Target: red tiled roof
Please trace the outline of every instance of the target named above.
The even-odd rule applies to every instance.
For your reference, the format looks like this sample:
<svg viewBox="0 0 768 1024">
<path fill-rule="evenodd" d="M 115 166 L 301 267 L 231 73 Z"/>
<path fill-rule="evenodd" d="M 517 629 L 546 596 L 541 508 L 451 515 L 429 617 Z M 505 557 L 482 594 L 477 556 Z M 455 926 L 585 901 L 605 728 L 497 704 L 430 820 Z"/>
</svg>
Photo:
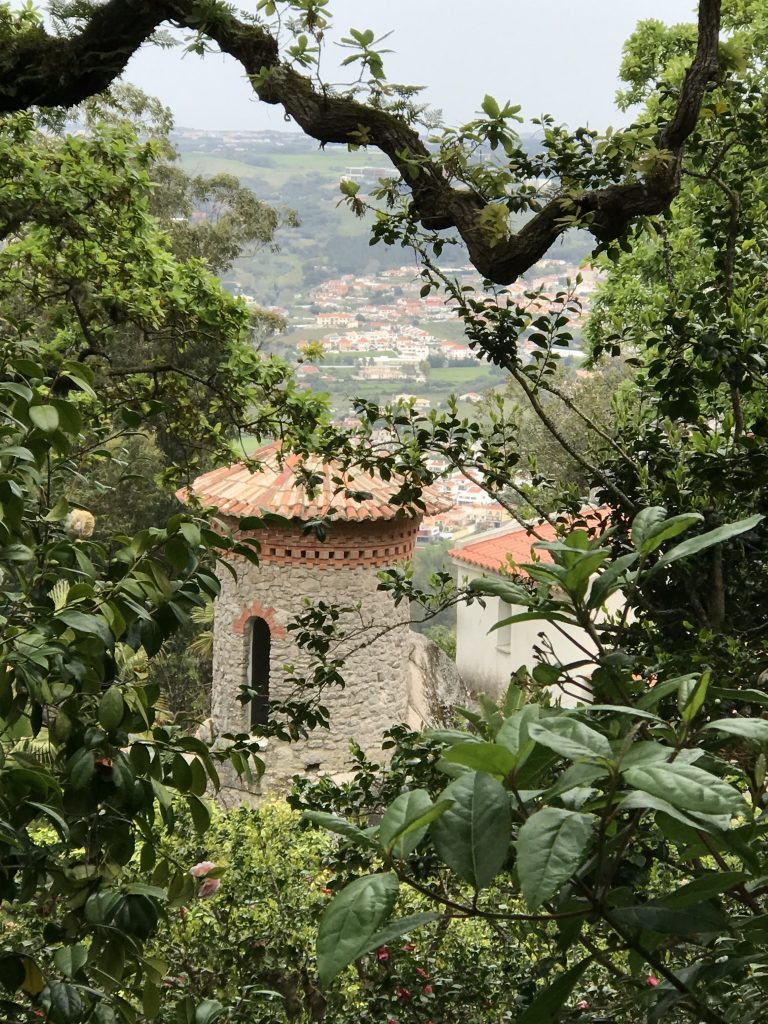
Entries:
<svg viewBox="0 0 768 1024">
<path fill-rule="evenodd" d="M 531 546 L 538 540 L 551 541 L 557 539 L 554 527 L 547 523 L 536 526 L 533 533 L 516 523 L 502 533 L 494 532 L 494 536 L 479 540 L 449 551 L 449 555 L 459 561 L 497 573 L 511 572 L 510 558 L 516 563 L 531 562 Z M 542 561 L 553 561 L 547 551 L 538 549 L 537 554 Z"/>
<path fill-rule="evenodd" d="M 191 490 L 204 505 L 217 507 L 219 514 L 236 517 L 260 515 L 268 511 L 284 517 L 305 521 L 330 514 L 339 521 L 364 521 L 393 519 L 404 510 L 389 501 L 398 488 L 397 481 L 387 483 L 359 469 L 343 475 L 333 463 L 323 463 L 318 457 L 301 459 L 299 455 L 289 453 L 280 460 L 280 443 L 274 443 L 253 453 L 252 458 L 262 465 L 254 470 L 240 463 L 213 470 L 198 477 L 191 486 Z M 421 495 L 430 514 L 449 509 L 453 502 L 426 488 Z M 302 468 L 323 480 L 309 493 L 295 472 Z M 357 502 L 343 493 L 345 489 L 366 492 L 372 497 Z M 413 517 L 423 514 L 420 509 L 405 507 L 406 513 Z M 189 493 L 185 488 L 176 493 L 183 502 Z"/>
<path fill-rule="evenodd" d="M 501 574 L 513 571 L 510 563 L 527 563 L 537 560 L 544 562 L 553 562 L 550 553 L 544 549 L 537 548 L 532 558 L 531 547 L 539 541 L 550 542 L 559 539 L 554 526 L 546 521 L 531 525 L 531 530 L 514 522 L 502 530 L 493 531 L 492 535 L 449 551 L 449 555 L 458 561 L 486 570 Z M 607 518 L 608 509 L 593 509 L 588 511 L 586 517 L 597 521 Z"/>
</svg>

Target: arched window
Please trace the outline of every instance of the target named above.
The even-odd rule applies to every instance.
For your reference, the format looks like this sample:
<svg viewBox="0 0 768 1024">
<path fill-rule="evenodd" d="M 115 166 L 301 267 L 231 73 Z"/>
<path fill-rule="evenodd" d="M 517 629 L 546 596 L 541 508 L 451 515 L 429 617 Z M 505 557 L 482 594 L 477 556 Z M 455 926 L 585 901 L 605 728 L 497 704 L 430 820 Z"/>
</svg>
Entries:
<svg viewBox="0 0 768 1024">
<path fill-rule="evenodd" d="M 263 618 L 255 617 L 250 620 L 250 645 L 248 675 L 248 686 L 255 694 L 250 705 L 250 725 L 251 729 L 267 724 L 269 709 L 269 683 L 271 638 L 269 626 Z"/>
</svg>

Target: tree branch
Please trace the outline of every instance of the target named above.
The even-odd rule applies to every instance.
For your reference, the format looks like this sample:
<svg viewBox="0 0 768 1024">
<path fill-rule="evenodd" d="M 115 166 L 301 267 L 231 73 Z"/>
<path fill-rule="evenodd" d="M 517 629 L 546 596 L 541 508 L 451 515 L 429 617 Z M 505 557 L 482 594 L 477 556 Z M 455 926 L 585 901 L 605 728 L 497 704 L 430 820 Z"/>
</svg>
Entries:
<svg viewBox="0 0 768 1024">
<path fill-rule="evenodd" d="M 399 116 L 314 85 L 312 80 L 281 62 L 276 40 L 260 25 L 244 22 L 222 5 L 211 9 L 209 21 L 196 0 L 110 0 L 95 10 L 80 33 L 58 39 L 39 27 L 14 35 L 0 58 L 0 112 L 16 111 L 33 106 L 71 106 L 104 89 L 122 73 L 130 57 L 165 20 L 205 35 L 241 64 L 261 101 L 282 106 L 306 134 L 321 143 L 356 143 L 363 128 L 371 144 L 387 155 L 411 191 L 414 216 L 429 230 L 457 229 L 468 248 L 472 263 L 483 276 L 499 284 L 509 284 L 536 263 L 566 229 L 564 214 L 575 215 L 599 241 L 617 238 L 636 217 L 661 213 L 678 193 L 684 144 L 696 125 L 706 89 L 717 73 L 721 0 L 699 0 L 697 51 L 681 88 L 675 113 L 659 134 L 656 145 L 669 155 L 659 168 L 646 177 L 553 198 L 516 233 L 501 241 L 490 238 L 478 215 L 486 204 L 475 192 L 453 186 L 414 129 Z"/>
</svg>

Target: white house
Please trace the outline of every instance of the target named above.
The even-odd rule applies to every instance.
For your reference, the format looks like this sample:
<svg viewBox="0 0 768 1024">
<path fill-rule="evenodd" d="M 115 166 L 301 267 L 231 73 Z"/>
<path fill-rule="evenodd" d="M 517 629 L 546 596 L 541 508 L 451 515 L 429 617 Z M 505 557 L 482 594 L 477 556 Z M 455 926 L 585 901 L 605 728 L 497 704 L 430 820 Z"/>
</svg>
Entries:
<svg viewBox="0 0 768 1024">
<path fill-rule="evenodd" d="M 513 672 L 523 665 L 532 670 L 538 662 L 534 652 L 544 644 L 551 644 L 555 657 L 563 663 L 575 662 L 585 656 L 577 644 L 593 650 L 592 642 L 583 630 L 568 627 L 569 639 L 553 626 L 541 620 L 520 622 L 489 632 L 496 623 L 525 610 L 494 597 L 487 597 L 484 609 L 479 602 L 458 605 L 456 663 L 463 682 L 474 694 L 485 693 L 494 698 L 503 697 Z M 525 575 L 519 570 L 513 570 L 511 563 L 531 563 L 531 547 L 538 541 L 552 541 L 558 539 L 553 526 L 545 522 L 534 525 L 532 533 L 515 521 L 484 533 L 478 540 L 469 540 L 450 551 L 460 585 L 482 577 L 510 580 L 516 575 Z M 554 695 L 566 707 L 589 699 L 587 686 L 583 689 L 567 693 L 558 688 Z M 543 561 L 552 561 L 547 552 L 538 549 L 535 556 Z"/>
</svg>

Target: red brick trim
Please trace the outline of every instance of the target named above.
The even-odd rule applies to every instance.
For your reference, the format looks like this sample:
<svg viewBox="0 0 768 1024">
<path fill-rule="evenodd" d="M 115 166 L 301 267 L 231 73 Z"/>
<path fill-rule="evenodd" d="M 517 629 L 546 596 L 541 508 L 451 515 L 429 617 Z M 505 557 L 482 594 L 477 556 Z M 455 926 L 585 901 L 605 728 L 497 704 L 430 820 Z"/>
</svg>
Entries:
<svg viewBox="0 0 768 1024">
<path fill-rule="evenodd" d="M 261 563 L 281 566 L 308 567 L 323 570 L 333 569 L 382 568 L 412 557 L 420 521 L 418 518 L 359 523 L 333 523 L 324 541 L 303 532 L 303 524 L 292 524 L 286 527 L 271 526 L 251 534 L 235 534 L 240 537 L 251 536 L 259 541 L 259 559 Z"/>
<path fill-rule="evenodd" d="M 286 637 L 286 628 L 277 623 L 274 609 L 264 607 L 258 600 L 243 605 L 241 613 L 232 625 L 233 631 L 240 635 L 244 634 L 247 623 L 254 617 L 262 618 L 268 625 L 272 636 L 282 638 Z"/>
</svg>

